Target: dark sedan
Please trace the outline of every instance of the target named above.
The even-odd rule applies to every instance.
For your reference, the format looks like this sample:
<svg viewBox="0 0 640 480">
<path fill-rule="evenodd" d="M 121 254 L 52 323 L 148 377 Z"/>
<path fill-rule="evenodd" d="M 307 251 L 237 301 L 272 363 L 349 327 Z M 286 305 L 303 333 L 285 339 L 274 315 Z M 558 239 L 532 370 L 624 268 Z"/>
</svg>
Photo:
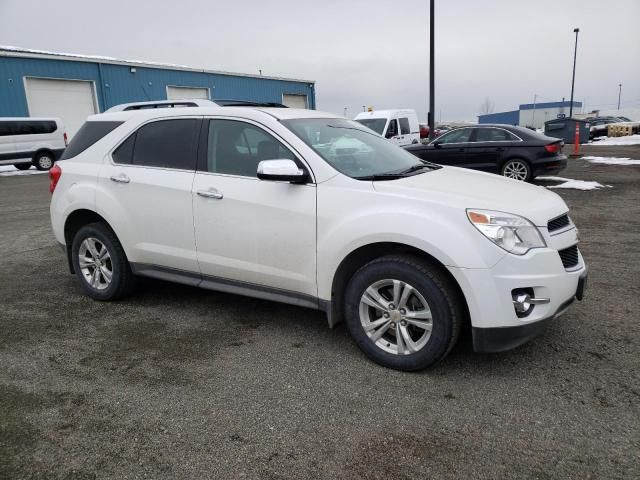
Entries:
<svg viewBox="0 0 640 480">
<path fill-rule="evenodd" d="M 567 166 L 567 158 L 562 153 L 563 141 L 556 138 L 548 137 L 526 128 L 504 125 L 483 125 L 458 128 L 449 131 L 427 145 L 413 145 L 405 147 L 407 151 L 424 160 L 439 164 L 476 169 L 501 174 L 507 177 L 524 181 L 530 181 L 538 175 L 556 174 Z"/>
</svg>

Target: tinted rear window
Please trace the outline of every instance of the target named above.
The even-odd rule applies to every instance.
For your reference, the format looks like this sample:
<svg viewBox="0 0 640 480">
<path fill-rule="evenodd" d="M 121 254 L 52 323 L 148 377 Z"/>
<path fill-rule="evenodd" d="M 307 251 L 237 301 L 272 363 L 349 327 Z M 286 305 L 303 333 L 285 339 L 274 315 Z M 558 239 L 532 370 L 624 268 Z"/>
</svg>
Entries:
<svg viewBox="0 0 640 480">
<path fill-rule="evenodd" d="M 49 134 L 54 132 L 58 129 L 55 121 L 43 120 L 14 120 L 12 121 L 0 121 L 0 136 L 19 135 Z"/>
<path fill-rule="evenodd" d="M 61 157 L 60 160 L 68 159 L 76 156 L 94 144 L 123 123 L 124 122 L 106 121 L 93 121 L 91 122 L 85 122 L 75 135 Z"/>
<path fill-rule="evenodd" d="M 137 131 L 133 151 L 132 164 L 155 167 L 195 170 L 196 162 L 196 143 L 198 131 L 199 120 L 193 119 L 177 119 L 175 120 L 161 120 L 144 125 Z"/>
</svg>

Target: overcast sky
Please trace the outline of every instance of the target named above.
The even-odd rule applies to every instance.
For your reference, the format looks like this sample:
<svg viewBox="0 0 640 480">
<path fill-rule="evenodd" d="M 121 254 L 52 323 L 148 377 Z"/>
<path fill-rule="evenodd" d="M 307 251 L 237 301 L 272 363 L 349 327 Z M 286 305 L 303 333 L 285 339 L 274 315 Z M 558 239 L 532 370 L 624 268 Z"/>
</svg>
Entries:
<svg viewBox="0 0 640 480">
<path fill-rule="evenodd" d="M 107 0 L 0 0 L 0 44 L 36 49 L 183 64 L 203 68 L 253 73 L 316 80 L 317 108 L 323 110 L 354 116 L 364 105 L 379 108 L 407 107 L 417 109 L 420 119 L 426 118 L 428 99 L 428 0 L 343 0 L 172 0 Z M 580 27 L 575 96 L 589 108 L 616 108 L 619 82 L 622 86 L 622 106 L 640 109 L 640 0 L 534 0 L 436 0 L 436 120 L 475 120 L 485 97 L 490 98 L 497 111 L 517 109 L 519 103 L 532 103 L 536 93 L 539 102 L 559 100 L 570 95 L 574 39 L 573 27 Z"/>
</svg>

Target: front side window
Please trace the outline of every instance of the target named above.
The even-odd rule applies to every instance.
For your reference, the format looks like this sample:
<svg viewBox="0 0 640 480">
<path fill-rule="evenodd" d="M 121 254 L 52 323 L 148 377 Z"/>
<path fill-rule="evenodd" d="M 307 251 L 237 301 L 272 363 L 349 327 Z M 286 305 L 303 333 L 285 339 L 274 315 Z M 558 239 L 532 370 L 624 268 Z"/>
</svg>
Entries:
<svg viewBox="0 0 640 480">
<path fill-rule="evenodd" d="M 413 155 L 383 138 L 356 122 L 344 119 L 324 118 L 283 120 L 282 123 L 334 168 L 344 174 L 360 180 L 378 179 L 378 176 L 392 179 L 402 175 L 439 168 L 431 164 L 423 162 Z"/>
<path fill-rule="evenodd" d="M 439 144 L 460 143 L 465 143 L 470 141 L 472 130 L 471 128 L 465 128 L 461 129 L 455 130 L 443 135 L 436 140 Z"/>
<path fill-rule="evenodd" d="M 199 119 L 176 119 L 157 121 L 143 125 L 114 151 L 113 158 L 116 163 L 129 164 L 143 166 L 189 170 L 195 170 L 196 162 L 196 142 L 199 123 Z"/>
<path fill-rule="evenodd" d="M 408 118 L 400 118 L 399 120 L 400 126 L 400 130 L 402 135 L 408 134 L 412 133 L 410 131 L 410 127 L 409 123 Z"/>
<path fill-rule="evenodd" d="M 222 119 L 209 121 L 207 159 L 207 171 L 214 173 L 252 177 L 256 177 L 259 162 L 264 160 L 285 159 L 295 160 L 293 153 L 273 136 L 262 129 L 251 124 L 239 121 Z"/>
</svg>

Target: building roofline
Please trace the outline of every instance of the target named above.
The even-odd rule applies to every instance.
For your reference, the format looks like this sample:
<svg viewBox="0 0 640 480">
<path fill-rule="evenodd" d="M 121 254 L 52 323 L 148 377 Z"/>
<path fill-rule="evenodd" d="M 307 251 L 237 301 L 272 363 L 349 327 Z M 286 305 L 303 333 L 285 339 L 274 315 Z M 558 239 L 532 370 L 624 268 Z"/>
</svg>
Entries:
<svg viewBox="0 0 640 480">
<path fill-rule="evenodd" d="M 314 87 L 316 81 L 301 79 L 260 75 L 203 69 L 184 65 L 151 62 L 136 60 L 125 60 L 112 57 L 92 55 L 85 55 L 70 53 L 55 52 L 4 45 L 0 45 L 0 57 L 36 58 L 62 60 L 92 63 L 110 64 L 146 68 L 151 68 L 194 72 L 212 74 L 284 81 L 288 81 L 302 83 L 307 83 Z"/>
<path fill-rule="evenodd" d="M 561 108 L 563 107 L 568 108 L 572 105 L 570 101 L 560 101 L 556 102 L 545 102 L 533 104 L 523 104 L 519 105 L 519 110 L 531 110 L 536 109 L 551 108 Z M 578 108 L 582 107 L 582 102 L 577 101 L 573 101 L 573 108 L 578 107 Z"/>
</svg>

